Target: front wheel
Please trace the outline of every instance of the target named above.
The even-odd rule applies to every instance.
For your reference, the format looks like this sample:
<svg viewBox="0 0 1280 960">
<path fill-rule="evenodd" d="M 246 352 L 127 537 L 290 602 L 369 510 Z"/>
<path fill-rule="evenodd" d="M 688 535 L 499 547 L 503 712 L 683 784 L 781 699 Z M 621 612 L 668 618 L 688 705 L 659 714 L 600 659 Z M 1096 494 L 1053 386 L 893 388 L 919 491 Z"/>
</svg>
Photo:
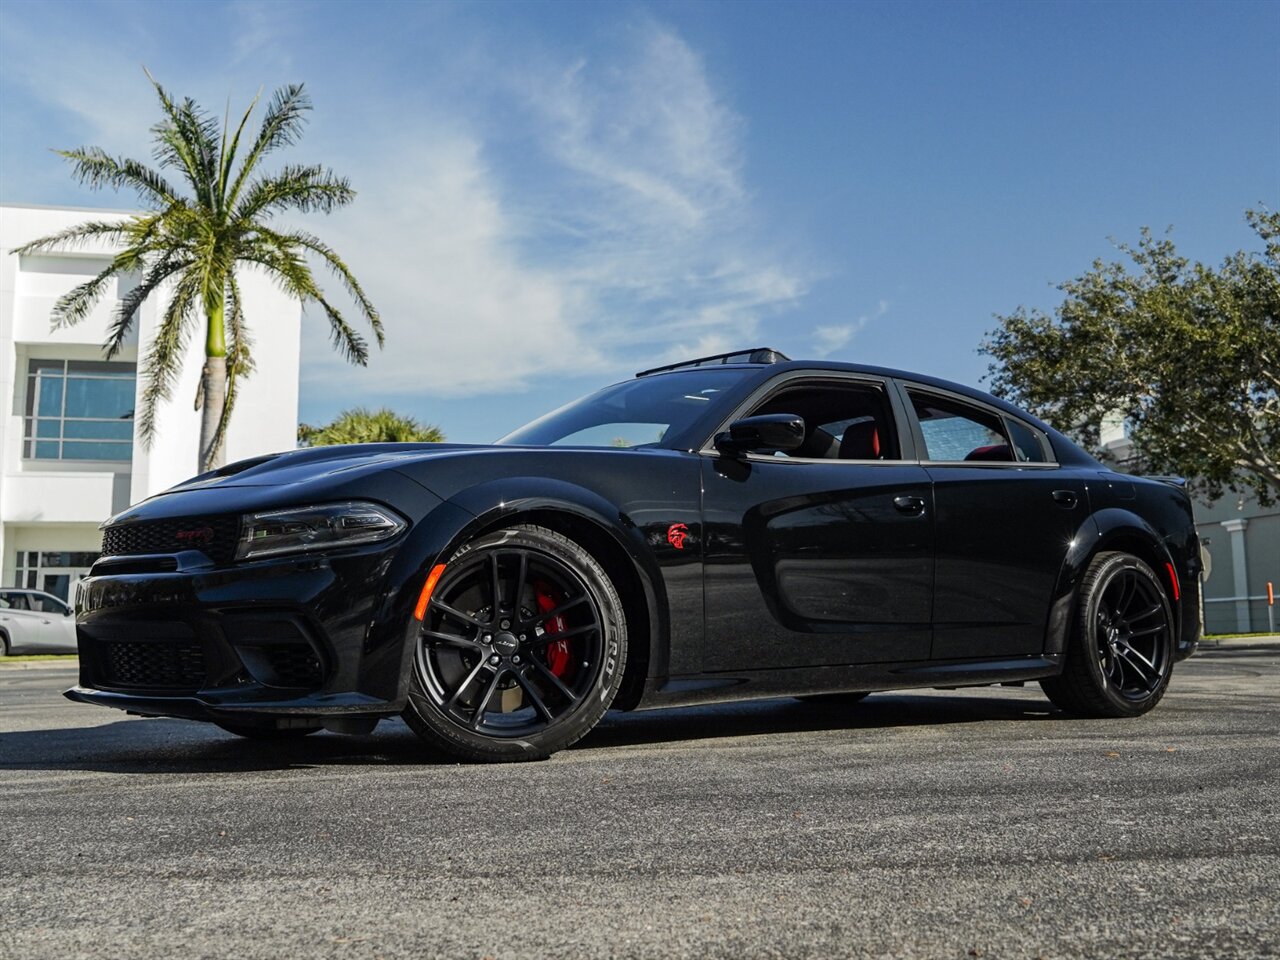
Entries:
<svg viewBox="0 0 1280 960">
<path fill-rule="evenodd" d="M 1082 580 L 1063 674 L 1040 682 L 1050 700 L 1067 712 L 1094 717 L 1134 717 L 1153 709 L 1167 690 L 1173 665 L 1174 637 L 1172 608 L 1158 578 L 1146 564 L 1132 555 L 1112 551 L 1095 556 Z"/>
<path fill-rule="evenodd" d="M 521 525 L 487 534 L 461 548 L 449 561 L 432 594 L 417 640 L 404 719 L 421 738 L 447 753 L 468 761 L 495 762 L 543 759 L 573 743 L 590 731 L 609 707 L 621 685 L 627 638 L 623 606 L 613 583 L 594 557 L 581 545 L 548 528 Z"/>
</svg>

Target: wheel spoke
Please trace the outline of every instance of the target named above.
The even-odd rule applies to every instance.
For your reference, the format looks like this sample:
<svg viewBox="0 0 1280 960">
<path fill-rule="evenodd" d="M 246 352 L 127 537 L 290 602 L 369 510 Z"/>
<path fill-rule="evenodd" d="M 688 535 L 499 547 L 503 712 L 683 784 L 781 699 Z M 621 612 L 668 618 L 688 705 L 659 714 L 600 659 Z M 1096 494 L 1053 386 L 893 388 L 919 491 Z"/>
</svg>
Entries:
<svg viewBox="0 0 1280 960">
<path fill-rule="evenodd" d="M 1141 637 L 1159 633 L 1166 629 L 1166 626 L 1163 622 L 1156 626 L 1147 628 L 1140 630 L 1135 630 L 1130 633 L 1130 638 Z"/>
<path fill-rule="evenodd" d="M 514 587 L 512 603 L 512 620 L 518 620 L 520 615 L 520 605 L 522 601 L 528 572 L 528 554 L 522 551 L 519 555 L 520 560 Z"/>
<path fill-rule="evenodd" d="M 1148 691 L 1153 690 L 1158 683 L 1160 678 L 1159 672 L 1151 663 L 1130 647 L 1124 646 L 1119 649 L 1119 654 L 1125 664 L 1132 669 L 1139 681 Z"/>
<path fill-rule="evenodd" d="M 546 613 L 539 613 L 524 622 L 528 625 L 552 620 L 562 615 L 566 612 L 580 605 L 589 601 L 589 597 L 584 594 L 562 603 Z"/>
<path fill-rule="evenodd" d="M 483 721 L 484 714 L 501 679 L 508 670 L 500 667 L 494 674 L 476 708 L 470 725 L 472 730 L 477 730 Z"/>
<path fill-rule="evenodd" d="M 482 657 L 463 682 L 455 691 L 445 705 L 446 712 L 451 711 L 467 688 L 477 677 L 486 664 L 485 660 Z"/>
<path fill-rule="evenodd" d="M 492 612 L 491 617 L 493 622 L 497 622 L 501 611 L 502 596 L 499 557 L 499 553 L 495 551 L 490 555 L 492 580 L 491 584 L 492 604 Z"/>
<path fill-rule="evenodd" d="M 1130 624 L 1135 623 L 1155 614 L 1163 612 L 1163 605 L 1156 603 L 1151 606 L 1138 613 L 1127 618 Z"/>
<path fill-rule="evenodd" d="M 523 672 L 515 672 L 515 676 L 520 686 L 528 696 L 536 709 L 549 723 L 554 717 L 546 705 L 532 683 Z"/>
<path fill-rule="evenodd" d="M 571 690 L 549 669 L 539 661 L 534 659 L 533 663 L 540 673 L 547 678 L 563 696 L 572 703 L 576 703 L 579 697 Z"/>
<path fill-rule="evenodd" d="M 1121 582 L 1121 596 L 1115 607 L 1116 614 L 1123 618 L 1133 600 L 1137 586 L 1137 576 L 1131 572 L 1127 572 Z"/>
<path fill-rule="evenodd" d="M 444 643 L 469 649 L 481 649 L 481 644 L 477 641 L 470 638 L 438 631 L 424 630 L 422 636 Z"/>
<path fill-rule="evenodd" d="M 454 618 L 470 625 L 482 628 L 489 625 L 488 624 L 441 601 L 432 598 L 431 603 L 431 608 L 446 615 Z"/>
</svg>

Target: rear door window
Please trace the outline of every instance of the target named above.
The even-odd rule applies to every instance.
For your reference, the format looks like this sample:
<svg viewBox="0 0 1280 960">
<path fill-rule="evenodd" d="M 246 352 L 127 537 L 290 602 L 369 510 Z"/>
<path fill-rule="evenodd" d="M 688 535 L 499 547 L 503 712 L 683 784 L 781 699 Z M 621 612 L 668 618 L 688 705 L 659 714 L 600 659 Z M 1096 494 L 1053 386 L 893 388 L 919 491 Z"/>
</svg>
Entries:
<svg viewBox="0 0 1280 960">
<path fill-rule="evenodd" d="M 949 462 L 1014 462 L 1015 456 L 1000 417 L 973 406 L 950 399 L 908 390 L 926 448 L 925 454 L 926 460 Z"/>
</svg>

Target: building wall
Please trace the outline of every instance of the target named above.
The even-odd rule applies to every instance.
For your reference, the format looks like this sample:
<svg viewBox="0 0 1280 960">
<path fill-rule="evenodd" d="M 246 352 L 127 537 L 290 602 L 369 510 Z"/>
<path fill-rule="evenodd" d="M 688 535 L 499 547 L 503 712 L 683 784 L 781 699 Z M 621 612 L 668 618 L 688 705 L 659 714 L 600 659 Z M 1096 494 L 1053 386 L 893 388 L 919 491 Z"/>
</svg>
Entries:
<svg viewBox="0 0 1280 960">
<path fill-rule="evenodd" d="M 1204 583 L 1206 632 L 1213 633 L 1262 631 L 1269 628 L 1266 582 L 1272 582 L 1274 591 L 1280 592 L 1280 503 L 1263 508 L 1254 498 L 1228 494 L 1215 503 L 1197 502 L 1195 508 L 1198 532 L 1211 558 L 1211 573 Z M 1280 624 L 1280 610 L 1272 609 L 1276 624 Z"/>
<path fill-rule="evenodd" d="M 157 436 L 148 450 L 133 430 L 131 456 L 121 461 L 40 459 L 31 455 L 24 441 L 31 361 L 101 362 L 114 307 L 137 279 L 114 280 L 91 314 L 75 326 L 53 330 L 49 321 L 55 300 L 75 285 L 97 274 L 109 261 L 113 251 L 102 244 L 67 247 L 34 257 L 17 257 L 9 251 L 32 240 L 90 220 L 124 220 L 126 211 L 0 205 L 0 584 L 14 584 L 20 562 L 26 570 L 45 553 L 52 562 L 61 554 L 95 552 L 101 547 L 97 525 L 107 517 L 196 473 L 200 415 L 192 408 L 203 363 L 203 335 L 194 328 L 171 400 L 159 410 Z M 240 396 L 226 442 L 228 462 L 296 446 L 301 305 L 283 295 L 261 274 L 247 270 L 239 274 L 246 316 L 254 338 L 255 374 L 240 383 Z M 144 359 L 168 300 L 169 291 L 161 290 L 140 307 L 132 332 L 115 360 L 135 364 Z M 143 386 L 139 371 L 134 397 L 136 411 Z"/>
</svg>

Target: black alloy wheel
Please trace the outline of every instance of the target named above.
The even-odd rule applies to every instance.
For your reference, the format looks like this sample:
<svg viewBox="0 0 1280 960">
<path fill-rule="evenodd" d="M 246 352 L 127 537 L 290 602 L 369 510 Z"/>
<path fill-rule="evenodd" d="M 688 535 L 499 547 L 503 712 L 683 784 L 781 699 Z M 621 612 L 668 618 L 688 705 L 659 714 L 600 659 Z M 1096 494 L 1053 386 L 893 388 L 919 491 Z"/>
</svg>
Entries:
<svg viewBox="0 0 1280 960">
<path fill-rule="evenodd" d="M 427 741 L 453 755 L 470 760 L 491 761 L 541 759 L 583 737 L 607 710 L 621 683 L 626 641 L 622 604 L 612 583 L 598 563 L 582 546 L 549 529 L 525 525 L 490 533 L 457 551 L 433 591 L 415 648 L 406 721 Z"/>
<path fill-rule="evenodd" d="M 1151 710 L 1165 694 L 1173 668 L 1174 636 L 1172 607 L 1161 583 L 1148 565 L 1127 553 L 1100 553 L 1091 563 L 1081 583 L 1075 622 L 1063 674 L 1040 682 L 1048 697 L 1063 710 L 1087 716 L 1110 717 L 1136 716 Z"/>
</svg>

